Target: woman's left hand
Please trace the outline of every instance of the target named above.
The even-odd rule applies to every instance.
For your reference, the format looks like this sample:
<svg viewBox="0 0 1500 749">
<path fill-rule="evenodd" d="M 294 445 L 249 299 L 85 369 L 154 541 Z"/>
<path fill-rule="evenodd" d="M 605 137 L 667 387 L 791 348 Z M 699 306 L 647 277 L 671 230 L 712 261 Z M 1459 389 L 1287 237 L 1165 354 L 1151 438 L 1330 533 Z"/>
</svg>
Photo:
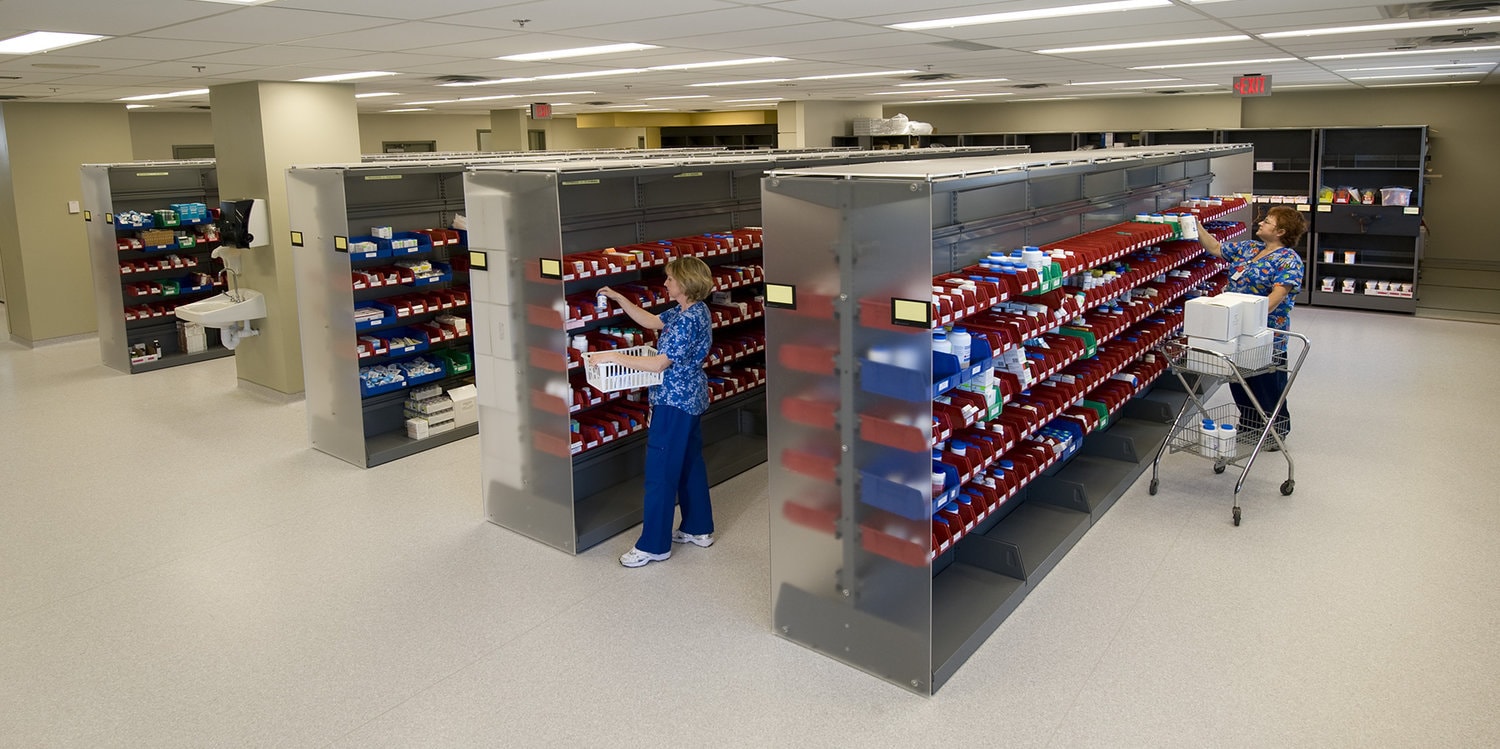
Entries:
<svg viewBox="0 0 1500 749">
<path fill-rule="evenodd" d="M 619 364 L 621 354 L 611 351 L 604 352 L 595 352 L 590 354 L 590 361 L 596 365 L 609 364 Z"/>
</svg>

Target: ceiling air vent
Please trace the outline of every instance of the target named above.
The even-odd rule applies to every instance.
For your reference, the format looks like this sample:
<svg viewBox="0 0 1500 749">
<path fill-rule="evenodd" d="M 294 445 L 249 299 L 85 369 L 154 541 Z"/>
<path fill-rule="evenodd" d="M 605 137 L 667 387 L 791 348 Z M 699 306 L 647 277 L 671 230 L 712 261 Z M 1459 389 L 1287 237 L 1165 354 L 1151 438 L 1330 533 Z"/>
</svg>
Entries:
<svg viewBox="0 0 1500 749">
<path fill-rule="evenodd" d="M 614 103 L 611 101 L 591 101 L 589 102 L 585 102 L 586 105 L 591 106 L 606 106 Z"/>
<path fill-rule="evenodd" d="M 442 75 L 431 79 L 441 84 L 468 83 L 475 83 L 488 80 L 493 80 L 493 78 L 469 75 Z"/>
<path fill-rule="evenodd" d="M 1500 39 L 1500 33 L 1494 32 L 1485 32 L 1474 34 L 1453 34 L 1411 38 L 1398 40 L 1394 48 L 1399 49 L 1439 48 L 1453 46 L 1462 46 L 1476 44 L 1488 44 Z"/>
<path fill-rule="evenodd" d="M 0 101 L 13 101 L 25 99 L 27 97 L 20 95 L 0 95 Z"/>
<path fill-rule="evenodd" d="M 941 42 L 933 42 L 934 46 L 939 46 L 947 48 L 973 52 L 984 51 L 994 51 L 1004 49 L 1002 48 L 964 40 L 948 40 Z"/>
<path fill-rule="evenodd" d="M 948 80 L 957 78 L 956 75 L 949 73 L 927 72 L 902 77 L 906 80 L 919 81 L 937 81 Z"/>
<path fill-rule="evenodd" d="M 1026 83 L 1024 84 L 1018 84 L 1011 86 L 1011 88 L 1027 90 L 1039 89 L 1047 87 L 1051 84 L 1043 83 Z"/>
<path fill-rule="evenodd" d="M 1467 16 L 1491 15 L 1500 13 L 1500 0 L 1437 0 L 1432 2 L 1387 5 L 1380 8 L 1381 12 L 1384 17 L 1416 20 L 1423 19 L 1443 19 L 1450 18 L 1461 19 Z"/>
<path fill-rule="evenodd" d="M 196 110 L 209 110 L 212 108 L 208 105 L 190 105 L 188 108 Z"/>
</svg>

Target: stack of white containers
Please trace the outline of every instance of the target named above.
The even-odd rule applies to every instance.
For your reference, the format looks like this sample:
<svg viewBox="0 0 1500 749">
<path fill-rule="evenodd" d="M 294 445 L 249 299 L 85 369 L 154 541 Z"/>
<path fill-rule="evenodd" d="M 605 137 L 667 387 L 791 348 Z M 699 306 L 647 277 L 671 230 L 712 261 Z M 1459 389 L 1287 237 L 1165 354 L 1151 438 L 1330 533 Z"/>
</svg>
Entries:
<svg viewBox="0 0 1500 749">
<path fill-rule="evenodd" d="M 1184 332 L 1191 348 L 1219 353 L 1227 357 L 1240 369 L 1257 370 L 1270 366 L 1273 357 L 1274 332 L 1266 326 L 1268 315 L 1267 297 L 1227 292 L 1216 296 L 1191 299 L 1185 305 Z M 1231 460 L 1237 455 L 1237 437 L 1235 425 L 1228 420 L 1215 424 L 1209 419 L 1204 419 L 1200 427 L 1200 441 L 1203 454 Z M 1230 374 L 1227 370 L 1219 371 L 1216 360 L 1199 362 L 1205 370 L 1215 374 Z"/>
</svg>

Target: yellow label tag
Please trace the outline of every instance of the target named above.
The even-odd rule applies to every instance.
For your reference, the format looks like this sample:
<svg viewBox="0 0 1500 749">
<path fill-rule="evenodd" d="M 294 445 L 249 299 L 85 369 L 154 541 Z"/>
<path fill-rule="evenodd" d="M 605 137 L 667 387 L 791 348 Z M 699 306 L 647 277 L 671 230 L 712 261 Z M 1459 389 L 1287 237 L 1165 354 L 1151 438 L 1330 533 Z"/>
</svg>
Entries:
<svg viewBox="0 0 1500 749">
<path fill-rule="evenodd" d="M 796 294 L 794 286 L 789 285 L 766 283 L 764 287 L 765 299 L 767 303 L 791 307 L 795 307 L 795 298 Z"/>
<path fill-rule="evenodd" d="M 91 215 L 91 211 L 85 210 L 84 213 L 84 217 L 85 221 L 92 221 Z"/>
<path fill-rule="evenodd" d="M 925 300 L 915 300 L 892 298 L 892 318 L 893 322 L 916 324 L 927 326 L 931 324 L 931 304 Z"/>
<path fill-rule="evenodd" d="M 1309 204 L 1298 204 L 1296 209 L 1300 212 L 1309 212 L 1311 209 Z"/>
<path fill-rule="evenodd" d="M 473 270 L 487 270 L 487 254 L 481 251 L 470 251 L 469 256 L 470 268 Z"/>
<path fill-rule="evenodd" d="M 398 180 L 402 179 L 404 175 L 396 174 L 390 175 L 370 175 L 364 176 L 364 181 L 375 181 Z"/>
<path fill-rule="evenodd" d="M 1419 207 L 1405 207 L 1402 212 L 1406 215 L 1417 215 L 1421 212 Z"/>
<path fill-rule="evenodd" d="M 562 275 L 562 263 L 560 260 L 551 258 L 540 258 L 540 271 L 543 278 L 561 279 Z"/>
<path fill-rule="evenodd" d="M 600 179 L 585 179 L 583 180 L 578 180 L 564 181 L 561 183 L 563 186 L 588 185 L 600 184 Z"/>
<path fill-rule="evenodd" d="M 674 178 L 682 178 L 699 177 L 703 176 L 703 172 L 688 172 L 680 173 L 674 176 Z"/>
<path fill-rule="evenodd" d="M 1332 205 L 1320 204 L 1317 208 L 1318 212 L 1323 212 L 1325 213 L 1332 212 Z"/>
<path fill-rule="evenodd" d="M 347 251 L 349 246 L 347 237 L 341 236 L 334 236 L 334 246 L 337 251 Z"/>
<path fill-rule="evenodd" d="M 134 176 L 141 177 L 150 177 L 169 176 L 170 172 L 161 171 L 163 172 L 139 172 Z"/>
<path fill-rule="evenodd" d="M 290 231 L 291 238 L 291 242 L 294 247 L 304 247 L 304 236 L 302 232 L 298 231 Z"/>
</svg>

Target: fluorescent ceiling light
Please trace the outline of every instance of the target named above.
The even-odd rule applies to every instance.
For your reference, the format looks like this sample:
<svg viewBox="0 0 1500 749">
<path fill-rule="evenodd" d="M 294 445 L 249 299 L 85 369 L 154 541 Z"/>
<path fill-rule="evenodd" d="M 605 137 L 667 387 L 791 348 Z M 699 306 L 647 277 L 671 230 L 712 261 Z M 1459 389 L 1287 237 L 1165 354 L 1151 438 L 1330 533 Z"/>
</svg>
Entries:
<svg viewBox="0 0 1500 749">
<path fill-rule="evenodd" d="M 116 99 L 116 101 L 144 101 L 193 96 L 207 95 L 210 90 L 205 88 L 158 94 L 140 95 Z"/>
<path fill-rule="evenodd" d="M 461 87 L 480 86 L 533 81 L 536 79 L 529 77 L 513 77 L 511 78 L 493 79 L 476 81 L 456 82 L 437 84 L 441 87 Z"/>
<path fill-rule="evenodd" d="M 467 102 L 473 102 L 519 98 L 523 94 L 510 94 L 508 95 L 498 95 L 460 98 L 456 101 L 460 103 Z"/>
<path fill-rule="evenodd" d="M 658 45 L 631 43 L 605 45 L 538 52 L 496 57 L 495 60 L 522 62 L 550 60 L 644 50 L 657 49 Z"/>
<path fill-rule="evenodd" d="M 1232 60 L 1209 62 L 1171 64 L 1130 67 L 1131 70 L 1157 70 L 1202 67 L 1261 64 L 1299 61 L 1298 57 L 1279 57 L 1275 58 L 1267 58 Z"/>
<path fill-rule="evenodd" d="M 372 92 L 368 93 L 364 93 L 356 94 L 355 97 L 357 99 L 376 98 L 401 95 L 397 92 Z"/>
<path fill-rule="evenodd" d="M 892 24 L 886 27 L 898 30 L 923 30 L 1055 18 L 1170 6 L 1171 0 L 1124 0 L 1116 2 L 1108 2 L 1019 11 Z"/>
<path fill-rule="evenodd" d="M 402 109 L 397 109 L 385 110 L 385 113 L 405 113 L 414 112 L 431 111 L 426 108 L 404 108 Z"/>
<path fill-rule="evenodd" d="M 982 97 L 1007 96 L 1015 95 L 1014 92 L 995 92 L 993 93 L 979 93 L 957 94 L 953 94 L 937 97 L 941 99 L 944 98 L 967 97 L 977 98 Z"/>
<path fill-rule="evenodd" d="M 448 100 L 436 100 L 412 102 L 408 102 L 405 106 L 418 106 L 440 104 L 451 103 L 455 103 L 458 99 L 452 99 Z"/>
<path fill-rule="evenodd" d="M 944 104 L 967 101 L 972 101 L 972 99 L 966 97 L 964 98 L 952 98 L 933 100 L 925 100 L 906 102 L 900 102 L 900 104 Z"/>
<path fill-rule="evenodd" d="M 951 85 L 960 85 L 977 84 L 1009 81 L 1009 78 L 992 78 L 990 79 L 971 79 L 951 80 L 929 81 L 899 84 L 898 85 L 902 87 L 912 87 L 942 85 L 946 86 Z"/>
<path fill-rule="evenodd" d="M 1317 84 L 1306 84 L 1286 85 L 1278 84 L 1274 87 L 1276 91 L 1281 91 L 1289 89 L 1314 88 L 1336 87 L 1346 85 L 1342 83 L 1321 83 Z"/>
<path fill-rule="evenodd" d="M 1397 79 L 1451 76 L 1459 76 L 1486 75 L 1486 72 L 1450 72 L 1440 72 L 1416 74 L 1404 74 L 1348 77 L 1351 81 L 1368 80 Z"/>
<path fill-rule="evenodd" d="M 1224 36 L 1149 41 L 1129 43 L 1098 45 L 1037 50 L 1037 54 L 1069 54 L 1085 52 L 1139 49 L 1169 46 L 1184 46 L 1249 40 L 1250 36 L 1241 34 Z"/>
<path fill-rule="evenodd" d="M 1150 79 L 1140 79 L 1122 80 L 1100 81 L 1074 82 L 1066 84 L 1070 86 L 1115 85 L 1169 82 L 1183 80 L 1179 78 L 1154 78 Z"/>
<path fill-rule="evenodd" d="M 556 80 L 612 76 L 638 73 L 646 70 L 641 68 L 630 68 L 626 69 L 619 69 L 568 73 L 537 76 L 530 80 Z"/>
<path fill-rule="evenodd" d="M 15 55 L 32 54 L 54 50 L 103 39 L 110 38 L 101 35 L 37 31 L 18 36 L 0 40 L 0 54 Z"/>
<path fill-rule="evenodd" d="M 892 95 L 909 96 L 915 94 L 922 95 L 926 94 L 943 93 L 956 91 L 956 89 L 947 88 L 949 89 L 929 89 L 916 92 L 900 91 L 875 92 L 864 94 L 871 96 L 887 96 Z"/>
<path fill-rule="evenodd" d="M 1404 87 L 1454 85 L 1462 85 L 1477 84 L 1479 81 L 1451 81 L 1429 82 L 1416 83 L 1388 84 L 1369 86 L 1369 88 L 1381 88 Z"/>
<path fill-rule="evenodd" d="M 274 1 L 272 0 L 200 0 L 206 2 L 212 2 L 224 4 L 239 5 L 246 6 L 263 4 Z"/>
<path fill-rule="evenodd" d="M 1340 73 L 1385 71 L 1396 70 L 1418 70 L 1448 68 L 1457 68 L 1481 66 L 1493 67 L 1498 63 L 1492 62 L 1476 62 L 1472 63 L 1459 63 L 1424 65 L 1414 65 L 1358 68 L 1336 70 Z"/>
<path fill-rule="evenodd" d="M 764 98 L 754 98 L 730 100 L 722 100 L 722 103 L 732 103 L 759 102 L 782 101 L 785 97 L 766 97 Z"/>
<path fill-rule="evenodd" d="M 691 87 L 708 87 L 725 86 L 744 85 L 785 82 L 789 79 L 777 78 L 775 79 L 743 80 L 703 83 L 687 84 Z"/>
<path fill-rule="evenodd" d="M 655 71 L 688 70 L 766 63 L 785 61 L 789 58 L 779 57 L 759 57 L 713 62 L 693 63 L 653 66 L 647 69 Z"/>
<path fill-rule="evenodd" d="M 1056 101 L 1075 100 L 1079 98 L 1078 96 L 1063 96 L 1059 97 L 1053 97 L 1011 100 L 1011 103 L 1029 102 L 1050 101 Z"/>
<path fill-rule="evenodd" d="M 1484 24 L 1500 22 L 1500 15 L 1480 16 L 1431 20 L 1335 27 L 1274 32 L 1257 35 L 1262 39 L 1305 37 L 1325 35 L 1440 27 L 1464 27 L 1473 24 Z"/>
<path fill-rule="evenodd" d="M 680 95 L 678 96 L 648 97 L 643 98 L 643 101 L 671 100 L 690 99 L 695 99 L 710 98 L 710 95 Z"/>
<path fill-rule="evenodd" d="M 300 79 L 296 79 L 296 82 L 337 82 L 391 76 L 398 74 L 393 72 L 373 71 L 345 73 L 311 77 Z"/>
<path fill-rule="evenodd" d="M 1400 56 L 1419 54 L 1442 54 L 1446 55 L 1458 52 L 1472 52 L 1500 50 L 1500 45 L 1483 45 L 1481 46 L 1474 46 L 1454 47 L 1441 49 L 1403 50 L 1387 52 L 1313 56 L 1307 57 L 1308 61 L 1339 60 L 1377 57 Z"/>
<path fill-rule="evenodd" d="M 130 104 L 125 106 L 127 110 L 129 110 L 149 108 L 153 108 L 153 105 L 145 104 Z"/>
<path fill-rule="evenodd" d="M 888 76 L 918 73 L 920 71 L 914 70 L 895 70 L 891 71 L 885 71 L 858 73 L 836 74 L 799 77 L 793 80 L 825 80 L 855 78 Z"/>
</svg>

